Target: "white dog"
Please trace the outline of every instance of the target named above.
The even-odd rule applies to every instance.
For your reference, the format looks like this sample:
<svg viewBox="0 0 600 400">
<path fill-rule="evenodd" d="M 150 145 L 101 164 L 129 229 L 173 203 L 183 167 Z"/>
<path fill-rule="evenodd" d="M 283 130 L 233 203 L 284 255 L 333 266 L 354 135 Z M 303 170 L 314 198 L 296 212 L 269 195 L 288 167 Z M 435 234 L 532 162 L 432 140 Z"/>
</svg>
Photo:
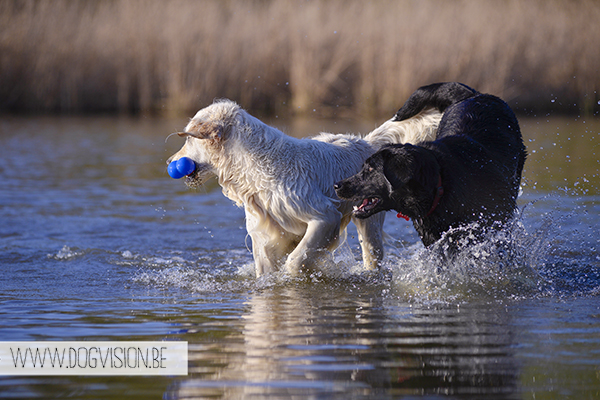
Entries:
<svg viewBox="0 0 600 400">
<path fill-rule="evenodd" d="M 283 268 L 287 273 L 296 274 L 303 269 L 310 269 L 317 265 L 321 256 L 337 247 L 347 225 L 352 218 L 357 228 L 365 269 L 375 269 L 383 257 L 383 212 L 365 220 L 354 219 L 351 215 L 354 204 L 339 201 L 333 188 L 335 182 L 353 175 L 360 170 L 364 161 L 384 144 L 395 143 L 415 143 L 434 138 L 442 114 L 438 110 L 429 109 L 403 121 L 391 119 L 365 137 L 324 133 L 310 139 L 293 138 L 251 116 L 232 101 L 224 100 L 215 103 L 199 111 L 179 135 L 187 138 L 184 147 L 169 159 L 167 163 L 186 156 L 196 162 L 196 171 L 185 179 L 189 187 L 198 187 L 210 177 L 216 175 L 225 195 L 245 210 L 247 231 L 251 238 L 257 276 Z"/>
</svg>

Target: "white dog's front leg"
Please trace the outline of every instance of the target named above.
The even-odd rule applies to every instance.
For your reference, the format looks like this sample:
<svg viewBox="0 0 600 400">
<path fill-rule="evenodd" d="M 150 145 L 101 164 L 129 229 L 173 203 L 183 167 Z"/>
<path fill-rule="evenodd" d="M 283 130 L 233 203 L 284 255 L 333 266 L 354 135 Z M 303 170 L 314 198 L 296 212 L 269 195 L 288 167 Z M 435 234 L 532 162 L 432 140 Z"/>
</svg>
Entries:
<svg viewBox="0 0 600 400">
<path fill-rule="evenodd" d="M 269 223 L 265 220 L 264 216 L 257 212 L 258 209 L 253 202 L 246 206 L 246 228 L 252 240 L 252 252 L 255 264 L 255 271 L 257 278 L 264 274 L 275 272 L 277 268 L 276 260 L 272 259 L 269 255 L 267 250 L 267 246 L 271 239 L 269 233 Z"/>
<path fill-rule="evenodd" d="M 383 242 L 383 225 L 386 213 L 382 212 L 365 219 L 353 218 L 353 221 L 356 226 L 363 257 L 364 268 L 368 270 L 373 270 L 378 268 L 383 258 L 384 253 Z"/>
<path fill-rule="evenodd" d="M 340 224 L 341 214 L 337 213 L 336 218 L 332 217 L 327 220 L 314 220 L 309 222 L 304 236 L 295 249 L 289 255 L 285 265 L 285 271 L 293 275 L 297 275 L 303 268 L 308 269 L 312 269 L 314 265 L 318 264 L 320 258 L 319 254 L 330 249 L 337 244 L 339 237 Z"/>
<path fill-rule="evenodd" d="M 258 240 L 252 239 L 252 250 L 253 256 L 255 263 L 255 272 L 257 277 L 270 273 L 274 272 L 278 269 L 274 263 L 274 260 L 272 260 L 268 257 L 266 252 L 265 245 Z"/>
<path fill-rule="evenodd" d="M 252 240 L 252 251 L 255 263 L 255 271 L 257 277 L 278 271 L 283 264 L 287 256 L 296 246 L 302 237 L 287 232 L 271 219 L 267 217 L 258 218 L 253 214 L 246 213 L 246 220 L 247 229 Z"/>
<path fill-rule="evenodd" d="M 257 277 L 277 271 L 281 266 L 286 257 L 296 246 L 301 238 L 285 232 L 280 228 L 281 234 L 269 238 L 264 235 L 254 235 L 252 243 L 254 260 L 255 260 L 255 269 Z M 255 236 L 257 239 L 253 240 Z"/>
</svg>

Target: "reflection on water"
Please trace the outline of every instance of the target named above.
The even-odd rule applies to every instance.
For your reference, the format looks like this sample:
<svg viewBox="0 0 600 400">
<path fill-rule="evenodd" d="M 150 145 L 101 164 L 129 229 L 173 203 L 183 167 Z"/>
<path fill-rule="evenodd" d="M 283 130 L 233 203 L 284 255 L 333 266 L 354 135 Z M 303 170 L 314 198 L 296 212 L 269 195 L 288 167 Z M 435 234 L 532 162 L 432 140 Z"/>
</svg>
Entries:
<svg viewBox="0 0 600 400">
<path fill-rule="evenodd" d="M 468 394 L 474 391 L 480 394 L 511 394 L 517 391 L 519 369 L 512 349 L 514 334 L 506 325 L 511 313 L 503 307 L 480 305 L 426 307 L 414 309 L 381 296 L 377 284 L 368 290 L 353 290 L 352 285 L 341 284 L 337 291 L 323 294 L 321 290 L 330 288 L 309 284 L 293 287 L 286 287 L 251 295 L 246 304 L 250 307 L 240 320 L 232 323 L 238 329 L 226 343 L 197 346 L 191 352 L 193 377 L 176 384 L 177 397 L 190 398 L 218 395 L 227 398 L 240 398 L 261 394 L 279 396 L 340 394 L 340 398 L 356 398 L 364 396 L 414 394 Z"/>
<path fill-rule="evenodd" d="M 360 256 L 355 230 L 350 229 L 347 243 L 334 254 L 335 267 L 295 280 L 275 275 L 255 279 L 243 213 L 221 194 L 214 181 L 197 191 L 188 191 L 181 182 L 167 178 L 165 160 L 182 145 L 175 137 L 165 144 L 164 137 L 185 125 L 186 121 L 100 118 L 6 118 L 0 121 L 0 302 L 0 340 L 183 340 L 189 343 L 190 374 L 186 377 L 0 377 L 0 398 L 251 398 L 395 398 L 405 396 L 468 398 L 597 398 L 600 394 L 600 326 L 599 181 L 597 153 L 600 123 L 593 119 L 520 119 L 530 155 L 525 167 L 523 194 L 519 201 L 522 213 L 513 226 L 483 243 L 468 243 L 455 261 L 443 264 L 433 253 L 424 249 L 410 224 L 389 215 L 384 228 L 390 237 L 384 269 L 380 273 L 362 274 L 357 268 Z M 300 137 L 318 130 L 368 132 L 377 123 L 351 124 L 341 121 L 274 121 L 289 133 Z"/>
</svg>

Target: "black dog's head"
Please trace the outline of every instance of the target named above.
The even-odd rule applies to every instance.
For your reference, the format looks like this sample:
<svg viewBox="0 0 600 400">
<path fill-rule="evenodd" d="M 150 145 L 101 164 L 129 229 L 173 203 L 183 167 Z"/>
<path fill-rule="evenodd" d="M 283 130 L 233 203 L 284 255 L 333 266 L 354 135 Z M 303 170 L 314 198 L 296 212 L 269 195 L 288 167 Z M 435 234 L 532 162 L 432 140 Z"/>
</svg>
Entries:
<svg viewBox="0 0 600 400">
<path fill-rule="evenodd" d="M 439 164 L 429 150 L 408 144 L 402 145 L 390 145 L 385 147 L 366 160 L 361 171 L 356 175 L 336 183 L 334 187 L 339 199 L 360 203 L 354 210 L 354 215 L 359 218 L 365 218 L 382 211 L 395 210 L 413 219 L 425 216 L 431 208 L 440 174 Z"/>
</svg>

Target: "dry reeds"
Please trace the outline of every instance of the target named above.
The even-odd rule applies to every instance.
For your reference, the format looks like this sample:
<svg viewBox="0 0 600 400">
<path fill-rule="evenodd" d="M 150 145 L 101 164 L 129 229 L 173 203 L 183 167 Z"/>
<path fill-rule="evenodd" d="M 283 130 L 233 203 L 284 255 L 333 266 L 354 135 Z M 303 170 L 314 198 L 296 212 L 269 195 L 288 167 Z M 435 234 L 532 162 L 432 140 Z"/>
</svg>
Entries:
<svg viewBox="0 0 600 400">
<path fill-rule="evenodd" d="M 483 91 L 504 97 L 519 107 L 541 107 L 577 104 L 575 108 L 597 109 L 600 96 L 600 3 L 593 1 L 369 1 L 314 0 L 308 1 L 266 1 L 110 0 L 88 1 L 60 0 L 0 0 L 0 110 L 75 112 L 96 111 L 191 112 L 221 97 L 232 98 L 253 111 L 334 114 L 353 112 L 364 116 L 391 115 L 417 86 L 437 81 L 461 81 Z"/>
</svg>

